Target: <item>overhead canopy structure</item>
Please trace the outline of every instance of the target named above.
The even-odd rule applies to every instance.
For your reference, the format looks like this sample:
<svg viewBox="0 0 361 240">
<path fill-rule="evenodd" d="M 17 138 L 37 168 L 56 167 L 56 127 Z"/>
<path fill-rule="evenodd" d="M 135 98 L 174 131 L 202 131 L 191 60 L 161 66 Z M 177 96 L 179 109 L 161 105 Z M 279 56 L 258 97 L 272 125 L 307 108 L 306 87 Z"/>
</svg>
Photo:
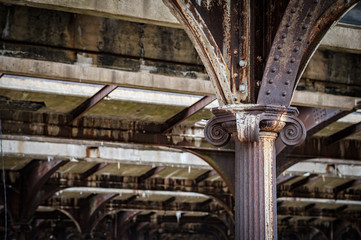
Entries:
<svg viewBox="0 0 361 240">
<path fill-rule="evenodd" d="M 213 147 L 204 137 L 204 126 L 213 116 L 210 110 L 231 100 L 212 87 L 212 75 L 208 73 L 192 43 L 182 26 L 161 0 L 143 1 L 90 1 L 0 0 L 0 73 L 0 108 L 2 159 L 4 170 L 1 194 L 1 238 L 6 234 L 9 239 L 186 239 L 232 239 L 235 235 L 235 142 L 232 138 L 225 146 Z M 361 188 L 361 146 L 360 121 L 361 31 L 360 3 L 325 35 L 295 87 L 295 92 L 289 103 L 300 111 L 298 117 L 305 126 L 307 137 L 300 146 L 286 146 L 279 138 L 275 143 L 277 158 L 277 214 L 279 239 L 328 239 L 361 238 Z M 251 97 L 242 99 L 245 92 L 262 86 L 261 77 L 256 82 L 240 84 L 228 94 L 239 97 L 233 103 L 252 101 Z M 266 63 L 266 53 L 251 53 L 254 62 Z M 236 68 L 242 67 L 239 61 L 233 60 Z M 348 9 L 352 7 L 352 3 L 346 0 Z"/>
</svg>

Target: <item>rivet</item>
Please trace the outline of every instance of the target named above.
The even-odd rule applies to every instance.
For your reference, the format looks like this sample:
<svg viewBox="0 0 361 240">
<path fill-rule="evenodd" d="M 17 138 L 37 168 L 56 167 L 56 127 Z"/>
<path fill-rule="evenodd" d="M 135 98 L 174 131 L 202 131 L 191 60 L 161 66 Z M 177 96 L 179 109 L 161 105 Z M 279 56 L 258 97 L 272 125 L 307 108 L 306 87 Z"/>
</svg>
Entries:
<svg viewBox="0 0 361 240">
<path fill-rule="evenodd" d="M 240 84 L 239 87 L 239 91 L 243 93 L 247 92 L 246 91 L 246 85 L 244 84 Z"/>
<path fill-rule="evenodd" d="M 273 84 L 274 80 L 272 79 L 270 79 L 269 82 L 269 84 Z"/>
<path fill-rule="evenodd" d="M 275 55 L 274 59 L 276 62 L 279 58 L 279 55 Z"/>
<path fill-rule="evenodd" d="M 234 55 L 236 55 L 238 54 L 238 50 L 234 50 L 233 54 L 234 52 Z"/>
<path fill-rule="evenodd" d="M 308 13 L 308 17 L 310 17 L 314 14 L 311 12 L 310 12 Z"/>
<path fill-rule="evenodd" d="M 302 41 L 303 37 L 301 36 L 297 39 L 300 41 Z"/>
<path fill-rule="evenodd" d="M 295 13 L 296 11 L 296 9 L 294 7 L 291 11 L 291 13 Z"/>
<path fill-rule="evenodd" d="M 300 49 L 297 45 L 294 50 L 296 52 L 298 52 Z"/>
<path fill-rule="evenodd" d="M 277 69 L 274 67 L 272 67 L 271 70 L 271 72 L 274 72 L 272 73 L 276 72 Z"/>
<path fill-rule="evenodd" d="M 287 22 L 286 27 L 290 27 L 291 23 L 290 25 L 290 22 Z"/>
<path fill-rule="evenodd" d="M 238 76 L 238 73 L 234 73 L 233 76 L 235 78 L 239 77 Z"/>
<path fill-rule="evenodd" d="M 293 56 L 290 61 L 292 63 L 294 63 L 296 60 Z"/>
<path fill-rule="evenodd" d="M 318 0 L 314 0 L 314 3 L 318 3 L 319 1 Z"/>
<path fill-rule="evenodd" d="M 304 29 L 307 29 L 307 24 L 305 24 L 301 27 Z"/>
<path fill-rule="evenodd" d="M 246 40 L 246 37 L 245 36 L 241 36 L 241 40 Z"/>
<path fill-rule="evenodd" d="M 288 69 L 287 73 L 290 74 L 292 73 L 292 69 Z"/>
<path fill-rule="evenodd" d="M 245 67 L 246 65 L 246 61 L 244 60 L 240 60 L 239 63 L 240 68 L 241 67 Z"/>
<path fill-rule="evenodd" d="M 285 85 L 289 85 L 291 83 L 287 80 L 285 83 Z"/>
<path fill-rule="evenodd" d="M 277 48 L 280 49 L 282 49 L 282 45 L 280 43 Z"/>
<path fill-rule="evenodd" d="M 285 34 L 284 32 L 282 35 L 282 38 L 286 38 L 287 36 L 286 32 Z"/>
<path fill-rule="evenodd" d="M 349 0 L 345 0 L 345 3 L 349 3 L 351 1 Z"/>
<path fill-rule="evenodd" d="M 286 92 L 282 92 L 282 96 L 286 96 L 288 94 Z"/>
<path fill-rule="evenodd" d="M 271 91 L 269 90 L 267 90 L 266 94 L 269 95 L 270 95 Z"/>
</svg>

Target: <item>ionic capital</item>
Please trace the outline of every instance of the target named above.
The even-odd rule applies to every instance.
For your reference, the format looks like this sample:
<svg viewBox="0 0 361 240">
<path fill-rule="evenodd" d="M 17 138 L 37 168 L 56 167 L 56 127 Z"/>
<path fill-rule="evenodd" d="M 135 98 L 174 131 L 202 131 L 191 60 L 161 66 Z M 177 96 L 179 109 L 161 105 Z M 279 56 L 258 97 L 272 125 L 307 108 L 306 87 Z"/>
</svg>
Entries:
<svg viewBox="0 0 361 240">
<path fill-rule="evenodd" d="M 287 108 L 282 106 L 248 104 L 246 105 L 229 105 L 211 109 L 215 116 L 208 123 L 205 129 L 205 137 L 210 143 L 216 146 L 222 146 L 228 143 L 232 135 L 242 142 L 255 142 L 259 140 L 259 133 L 262 131 L 279 133 L 282 140 L 286 145 L 297 145 L 302 143 L 306 136 L 306 131 L 302 122 L 297 118 L 298 112 L 296 108 L 291 107 Z"/>
</svg>

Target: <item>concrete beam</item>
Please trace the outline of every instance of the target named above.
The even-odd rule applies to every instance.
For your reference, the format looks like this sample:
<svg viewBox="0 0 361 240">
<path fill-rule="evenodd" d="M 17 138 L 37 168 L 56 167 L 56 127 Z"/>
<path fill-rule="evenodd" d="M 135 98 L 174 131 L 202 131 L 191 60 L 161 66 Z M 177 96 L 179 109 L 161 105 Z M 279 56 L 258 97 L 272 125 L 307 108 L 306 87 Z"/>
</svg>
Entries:
<svg viewBox="0 0 361 240">
<path fill-rule="evenodd" d="M 80 0 L 76 1 L 66 0 L 54 0 L 50 1 L 46 0 L 1 0 L 1 2 L 25 6 L 70 12 L 89 15 L 126 20 L 131 21 L 178 28 L 182 28 L 182 27 L 176 18 L 172 15 L 167 7 L 163 4 L 162 0 L 136 0 L 128 1 L 110 0 L 106 1 L 100 0 Z M 339 25 L 334 27 L 329 31 L 321 42 L 321 46 L 334 49 L 341 49 L 356 52 L 361 52 L 361 41 L 355 41 L 355 39 L 360 39 L 361 33 L 360 29 L 343 25 Z"/>
<path fill-rule="evenodd" d="M 192 167 L 199 169 L 212 169 L 207 163 L 198 157 L 190 153 L 184 152 L 174 149 L 161 147 L 161 148 L 154 147 L 150 148 L 138 145 L 117 144 L 102 142 L 71 141 L 71 143 L 61 142 L 51 142 L 51 138 L 44 141 L 31 141 L 31 138 L 27 137 L 26 140 L 7 139 L 5 135 L 2 141 L 3 146 L 3 150 L 5 157 L 17 157 L 49 160 L 64 159 L 93 162 L 119 163 L 124 164 L 147 165 L 151 165 L 177 167 L 185 168 Z"/>
<path fill-rule="evenodd" d="M 125 20 L 137 22 L 148 23 L 165 26 L 175 27 L 180 28 L 181 26 L 176 18 L 172 15 L 167 7 L 163 4 L 162 0 L 134 0 L 130 1 L 108 0 L 107 1 L 101 0 L 78 0 L 76 1 L 70 0 L 1 0 L 1 2 L 32 7 L 63 11 L 98 16 Z"/>
<path fill-rule="evenodd" d="M 82 83 L 89 83 L 106 85 L 113 84 L 124 87 L 172 92 L 196 95 L 209 96 L 215 95 L 210 81 L 206 80 L 195 79 L 167 76 L 155 74 L 138 72 L 132 72 L 87 66 L 76 65 L 20 58 L 0 56 L 0 72 L 10 74 L 68 81 Z M 319 107 L 324 108 L 334 108 L 344 110 L 349 110 L 353 109 L 361 98 L 343 96 L 339 96 L 317 92 L 305 91 L 296 91 L 292 101 L 292 105 L 301 106 Z"/>
<path fill-rule="evenodd" d="M 323 175 L 327 177 L 331 177 L 354 178 L 361 178 L 361 163 L 356 161 L 344 161 L 336 159 L 311 159 L 306 161 L 300 162 L 292 166 L 285 171 L 284 174 L 302 175 L 307 174 L 316 174 Z"/>
<path fill-rule="evenodd" d="M 0 59 L 0 72 L 16 75 L 61 80 L 75 82 L 79 82 L 92 83 L 106 85 L 112 85 L 112 84 L 124 87 L 147 89 L 161 91 L 184 93 L 196 95 L 214 95 L 214 93 L 210 81 L 204 80 L 175 77 L 148 73 L 124 71 L 88 66 L 76 65 L 53 62 L 28 59 L 24 59 L 11 57 L 1 56 Z"/>
<path fill-rule="evenodd" d="M 0 88 L 2 89 L 19 91 L 24 92 L 35 92 L 41 94 L 47 94 L 88 98 L 92 96 L 101 89 L 101 85 L 88 84 L 84 83 L 64 82 L 33 78 L 28 78 L 9 76 L 3 76 L 0 80 Z M 201 99 L 201 96 L 174 94 L 157 91 L 148 91 L 119 87 L 111 93 L 104 99 L 108 100 L 123 101 L 128 101 L 140 103 L 154 104 L 175 106 L 188 107 Z M 214 101 L 205 108 L 210 108 L 218 106 Z"/>
</svg>

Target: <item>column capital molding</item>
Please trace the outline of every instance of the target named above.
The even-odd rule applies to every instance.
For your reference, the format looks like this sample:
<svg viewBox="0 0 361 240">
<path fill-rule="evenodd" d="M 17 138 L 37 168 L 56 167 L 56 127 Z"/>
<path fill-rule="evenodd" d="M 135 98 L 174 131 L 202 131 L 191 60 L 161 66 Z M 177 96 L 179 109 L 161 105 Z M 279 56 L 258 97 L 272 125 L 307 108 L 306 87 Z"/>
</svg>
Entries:
<svg viewBox="0 0 361 240">
<path fill-rule="evenodd" d="M 259 139 L 259 134 L 261 131 L 266 132 L 273 132 L 278 133 L 282 140 L 287 145 L 297 145 L 302 143 L 306 136 L 306 130 L 303 123 L 297 118 L 298 112 L 297 108 L 292 107 L 252 104 L 238 104 L 234 105 L 227 105 L 212 109 L 212 111 L 215 116 L 207 123 L 205 130 L 205 137 L 210 143 L 218 147 L 223 146 L 228 143 L 232 135 L 237 138 L 240 142 L 257 142 Z"/>
</svg>

